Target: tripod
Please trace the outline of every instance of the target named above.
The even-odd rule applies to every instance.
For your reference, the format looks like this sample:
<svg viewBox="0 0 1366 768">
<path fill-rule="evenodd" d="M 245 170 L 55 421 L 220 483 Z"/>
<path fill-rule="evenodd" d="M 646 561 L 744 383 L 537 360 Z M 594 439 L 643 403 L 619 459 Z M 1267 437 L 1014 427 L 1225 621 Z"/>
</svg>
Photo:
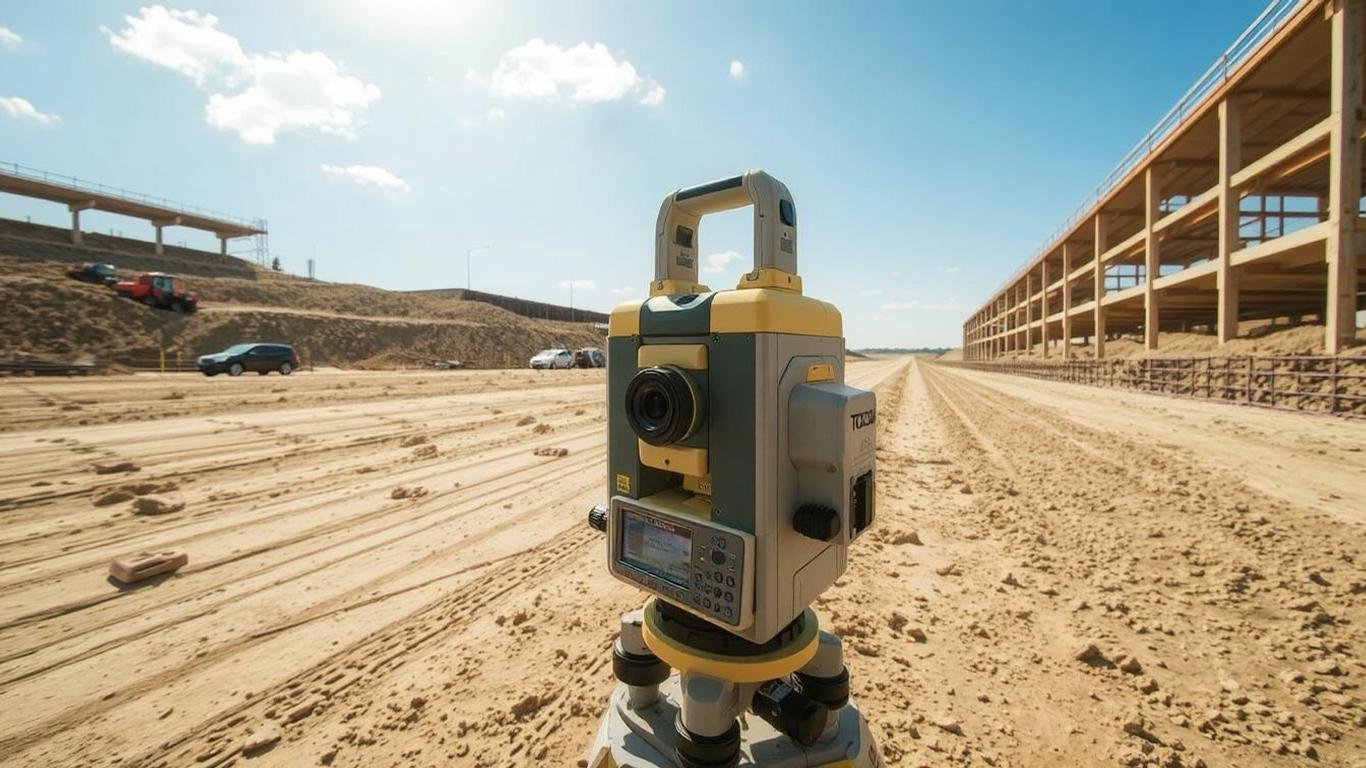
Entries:
<svg viewBox="0 0 1366 768">
<path fill-rule="evenodd" d="M 620 634 L 613 647 L 613 669 L 619 683 L 611 698 L 589 753 L 588 768 L 734 768 L 738 766 L 872 768 L 883 763 L 865 720 L 849 696 L 849 678 L 838 637 L 819 629 L 815 613 L 809 608 L 770 641 L 755 645 L 656 598 L 650 598 L 642 609 L 622 615 Z"/>
</svg>

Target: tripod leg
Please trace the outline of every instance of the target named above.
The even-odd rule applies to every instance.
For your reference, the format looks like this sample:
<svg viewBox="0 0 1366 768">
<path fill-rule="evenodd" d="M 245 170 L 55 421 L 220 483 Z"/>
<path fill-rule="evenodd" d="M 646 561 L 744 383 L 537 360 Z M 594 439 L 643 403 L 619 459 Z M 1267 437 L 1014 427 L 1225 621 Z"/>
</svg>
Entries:
<svg viewBox="0 0 1366 768">
<path fill-rule="evenodd" d="M 649 650 L 644 641 L 642 632 L 643 610 L 636 610 L 622 615 L 619 635 L 613 646 L 613 670 L 618 680 L 627 685 L 630 708 L 634 710 L 640 710 L 655 704 L 659 695 L 659 686 L 670 674 L 669 667 Z"/>
<path fill-rule="evenodd" d="M 740 692 L 734 683 L 702 674 L 684 671 L 680 677 L 682 700 L 676 728 L 678 733 L 677 760 L 681 768 L 733 768 L 738 764 L 741 738 L 737 716 L 743 708 L 740 704 Z"/>
<path fill-rule="evenodd" d="M 796 673 L 795 680 L 803 693 L 827 707 L 830 713 L 825 729 L 820 738 L 822 742 L 834 738 L 839 728 L 839 712 L 849 702 L 849 673 L 843 661 L 841 640 L 832 633 L 822 630 L 819 634 L 818 648 L 814 657 Z"/>
</svg>

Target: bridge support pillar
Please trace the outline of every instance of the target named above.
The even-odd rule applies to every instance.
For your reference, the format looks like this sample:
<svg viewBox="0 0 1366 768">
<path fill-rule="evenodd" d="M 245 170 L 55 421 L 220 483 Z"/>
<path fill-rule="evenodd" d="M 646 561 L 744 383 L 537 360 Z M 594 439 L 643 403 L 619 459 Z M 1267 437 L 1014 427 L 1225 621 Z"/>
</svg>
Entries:
<svg viewBox="0 0 1366 768">
<path fill-rule="evenodd" d="M 1325 352 L 1336 355 L 1355 340 L 1357 306 L 1358 264 L 1356 233 L 1362 192 L 1361 175 L 1361 147 L 1358 118 L 1362 103 L 1363 34 L 1362 29 L 1364 0 L 1342 0 L 1337 3 L 1331 21 L 1331 49 L 1328 219 L 1330 228 L 1326 244 L 1327 276 L 1328 280 L 1325 319 Z"/>
<path fill-rule="evenodd" d="M 1062 323 L 1062 360 L 1070 360 L 1072 351 L 1071 290 L 1070 275 L 1073 267 L 1072 263 L 1070 243 L 1064 242 L 1062 246 L 1062 310 L 1063 314 Z"/>
<path fill-rule="evenodd" d="M 155 230 L 155 253 L 161 256 L 164 252 L 163 237 L 163 227 L 181 224 L 181 217 L 176 216 L 164 219 L 152 219 Z"/>
<path fill-rule="evenodd" d="M 1050 335 L 1049 328 L 1049 303 L 1048 299 L 1049 285 L 1049 276 L 1047 256 L 1040 263 L 1041 276 L 1040 281 L 1042 285 L 1040 314 L 1041 318 L 1042 356 L 1046 360 L 1049 356 Z"/>
<path fill-rule="evenodd" d="M 1227 96 L 1218 106 L 1219 123 L 1218 224 L 1217 282 L 1218 298 L 1217 324 L 1219 344 L 1224 344 L 1237 336 L 1239 320 L 1239 275 L 1231 263 L 1231 254 L 1242 246 L 1239 235 L 1240 219 L 1240 194 L 1232 187 L 1231 176 L 1241 168 L 1240 118 L 1237 102 Z"/>
<path fill-rule="evenodd" d="M 80 224 L 80 211 L 95 208 L 95 201 L 92 200 L 69 204 L 68 207 L 72 217 L 71 236 L 72 243 L 78 245 L 82 243 L 82 234 Z"/>
<path fill-rule="evenodd" d="M 1093 273 L 1094 315 L 1094 350 L 1096 359 L 1102 359 L 1105 355 L 1105 310 L 1103 304 L 1105 293 L 1105 269 L 1102 259 L 1107 247 L 1103 213 L 1097 212 L 1094 218 L 1094 250 Z"/>
<path fill-rule="evenodd" d="M 1159 209 L 1161 198 L 1160 181 L 1151 165 L 1145 170 L 1145 293 L 1145 314 L 1144 325 L 1145 349 L 1149 351 L 1157 350 L 1160 323 L 1158 297 L 1155 290 L 1154 282 L 1160 275 L 1160 260 L 1158 234 L 1153 228 L 1159 217 Z"/>
</svg>

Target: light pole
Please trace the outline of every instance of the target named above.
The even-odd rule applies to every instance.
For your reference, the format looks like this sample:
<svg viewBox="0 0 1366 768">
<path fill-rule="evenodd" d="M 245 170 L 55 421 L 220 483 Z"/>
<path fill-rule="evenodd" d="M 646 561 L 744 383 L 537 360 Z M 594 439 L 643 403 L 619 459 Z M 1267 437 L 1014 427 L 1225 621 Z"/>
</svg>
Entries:
<svg viewBox="0 0 1366 768">
<path fill-rule="evenodd" d="M 472 254 L 477 251 L 489 249 L 492 246 L 486 245 L 467 249 L 467 280 L 466 291 L 470 290 L 471 285 L 470 278 L 470 266 Z"/>
</svg>

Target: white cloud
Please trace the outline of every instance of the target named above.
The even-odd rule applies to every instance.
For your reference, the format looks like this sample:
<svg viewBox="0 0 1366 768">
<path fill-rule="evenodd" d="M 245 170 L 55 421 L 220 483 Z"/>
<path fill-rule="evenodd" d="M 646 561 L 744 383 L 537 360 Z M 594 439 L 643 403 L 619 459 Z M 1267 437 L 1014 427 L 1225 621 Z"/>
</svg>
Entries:
<svg viewBox="0 0 1366 768">
<path fill-rule="evenodd" d="M 354 138 L 356 130 L 364 121 L 364 113 L 369 104 L 381 98 L 378 87 L 346 73 L 341 65 L 320 52 L 305 53 L 296 51 L 285 55 L 275 54 L 253 57 L 249 76 L 252 84 L 242 92 L 229 96 L 216 93 L 210 96 L 205 113 L 207 122 L 217 128 L 234 131 L 249 144 L 270 144 L 283 131 L 313 129 L 325 134 Z"/>
<path fill-rule="evenodd" d="M 210 77 L 231 77 L 248 65 L 248 58 L 235 37 L 217 29 L 219 19 L 215 16 L 194 11 L 172 10 L 159 6 L 141 7 L 137 16 L 124 16 L 126 27 L 117 32 L 101 27 L 114 47 L 126 53 L 185 75 L 202 87 Z"/>
<path fill-rule="evenodd" d="M 950 300 L 945 302 L 929 303 L 924 304 L 922 308 L 928 311 L 936 311 L 951 312 L 963 310 L 963 306 L 956 300 Z"/>
<path fill-rule="evenodd" d="M 22 36 L 5 27 L 0 26 L 0 45 L 16 46 L 21 44 L 23 40 Z"/>
<path fill-rule="evenodd" d="M 580 279 L 576 280 L 560 281 L 560 288 L 573 288 L 579 290 L 591 290 L 595 289 L 595 281 L 586 279 Z"/>
<path fill-rule="evenodd" d="M 206 123 L 219 129 L 236 132 L 243 141 L 253 144 L 272 144 L 281 132 L 313 130 L 325 134 L 354 138 L 368 107 L 382 96 L 378 87 L 348 73 L 344 65 L 321 52 L 247 53 L 235 37 L 218 29 L 217 16 L 154 6 L 140 8 L 137 16 L 124 16 L 126 27 L 116 32 L 102 27 L 116 49 L 184 75 L 199 87 L 212 90 L 205 108 Z"/>
<path fill-rule="evenodd" d="M 960 266 L 954 265 L 944 267 L 944 271 L 948 273 L 956 273 L 960 271 Z"/>
<path fill-rule="evenodd" d="M 653 107 L 658 106 L 663 103 L 665 96 L 665 89 L 657 83 L 652 81 L 646 91 L 638 100 L 640 104 Z"/>
<path fill-rule="evenodd" d="M 721 252 L 710 254 L 703 257 L 705 264 L 702 268 L 703 272 L 716 273 L 723 272 L 730 263 L 743 259 L 743 255 L 733 250 L 729 250 Z"/>
<path fill-rule="evenodd" d="M 873 289 L 865 289 L 858 292 L 860 296 L 875 296 L 880 295 L 885 291 L 880 288 L 875 288 Z"/>
<path fill-rule="evenodd" d="M 610 289 L 610 292 L 617 295 L 624 295 L 628 296 L 633 295 L 639 295 L 643 291 L 637 286 L 624 286 Z"/>
<path fill-rule="evenodd" d="M 457 118 L 457 125 L 464 130 L 472 130 L 479 127 L 483 124 L 489 124 L 506 121 L 507 117 L 507 112 L 502 108 L 496 105 L 488 108 L 482 115 L 478 116 L 465 115 Z"/>
<path fill-rule="evenodd" d="M 401 191 L 408 192 L 411 188 L 407 182 L 390 171 L 379 166 L 359 165 L 340 166 L 324 164 L 320 167 L 323 172 L 333 176 L 350 178 L 355 183 L 362 186 L 371 186 L 386 190 Z"/>
<path fill-rule="evenodd" d="M 732 60 L 729 65 L 729 73 L 732 78 L 737 79 L 742 79 L 746 73 L 744 62 L 737 60 Z"/>
<path fill-rule="evenodd" d="M 907 301 L 893 301 L 883 304 L 881 309 L 885 311 L 896 311 L 919 310 L 931 312 L 950 312 L 959 311 L 964 307 L 956 300 L 951 300 L 940 302 L 931 302 L 923 303 L 917 300 L 909 300 Z"/>
<path fill-rule="evenodd" d="M 0 97 L 0 111 L 17 120 L 30 122 L 42 125 L 51 125 L 62 121 L 56 114 L 42 112 L 26 99 L 19 97 Z"/>
<path fill-rule="evenodd" d="M 653 106 L 663 102 L 664 87 L 641 77 L 629 60 L 615 58 L 604 44 L 582 42 L 569 48 L 534 38 L 504 53 L 490 75 L 485 77 L 471 69 L 465 79 L 483 84 L 495 95 L 502 98 L 553 101 L 565 99 L 577 103 L 595 103 L 618 100 L 634 94 L 640 103 Z"/>
</svg>

